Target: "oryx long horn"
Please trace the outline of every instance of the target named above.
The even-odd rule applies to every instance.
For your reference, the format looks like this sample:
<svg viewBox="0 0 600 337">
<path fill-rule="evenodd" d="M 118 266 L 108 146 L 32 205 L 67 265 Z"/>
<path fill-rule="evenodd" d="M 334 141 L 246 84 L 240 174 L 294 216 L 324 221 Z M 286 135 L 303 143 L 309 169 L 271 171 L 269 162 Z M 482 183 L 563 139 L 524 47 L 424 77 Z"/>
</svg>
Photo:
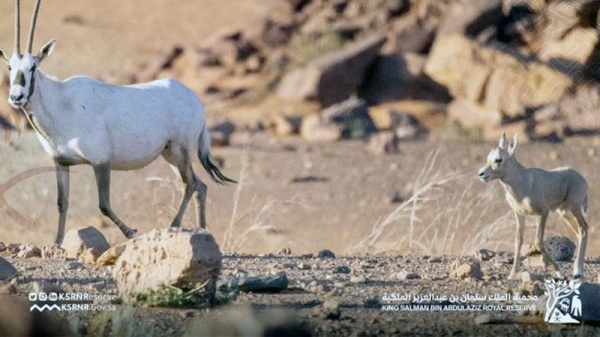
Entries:
<svg viewBox="0 0 600 337">
<path fill-rule="evenodd" d="M 37 0 L 35 6 L 35 7 L 31 21 L 27 45 L 27 51 L 28 53 L 32 53 L 32 48 L 35 29 L 40 6 L 41 0 Z"/>
<path fill-rule="evenodd" d="M 20 0 L 16 0 L 15 9 L 15 35 L 14 48 L 14 52 L 20 55 Z"/>
</svg>

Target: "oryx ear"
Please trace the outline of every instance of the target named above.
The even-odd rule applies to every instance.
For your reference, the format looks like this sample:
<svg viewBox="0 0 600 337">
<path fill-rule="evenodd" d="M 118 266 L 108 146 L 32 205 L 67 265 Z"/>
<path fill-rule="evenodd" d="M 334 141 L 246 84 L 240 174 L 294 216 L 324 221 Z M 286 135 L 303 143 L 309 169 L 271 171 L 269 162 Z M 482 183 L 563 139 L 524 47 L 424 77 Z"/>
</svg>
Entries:
<svg viewBox="0 0 600 337">
<path fill-rule="evenodd" d="M 507 149 L 509 143 L 505 133 L 503 133 L 501 138 L 500 138 L 498 146 L 502 149 Z"/>
<path fill-rule="evenodd" d="M 507 151 L 508 150 L 509 155 L 514 155 L 514 152 L 518 142 L 517 141 L 517 134 L 515 133 L 513 137 L 513 140 L 509 143 L 508 147 Z"/>
<path fill-rule="evenodd" d="M 9 59 L 4 51 L 0 49 L 0 58 L 7 63 L 9 63 Z"/>
<path fill-rule="evenodd" d="M 38 62 L 40 62 L 44 59 L 51 54 L 56 44 L 56 40 L 54 39 L 53 39 L 50 41 L 42 47 L 37 57 L 38 58 Z"/>
</svg>

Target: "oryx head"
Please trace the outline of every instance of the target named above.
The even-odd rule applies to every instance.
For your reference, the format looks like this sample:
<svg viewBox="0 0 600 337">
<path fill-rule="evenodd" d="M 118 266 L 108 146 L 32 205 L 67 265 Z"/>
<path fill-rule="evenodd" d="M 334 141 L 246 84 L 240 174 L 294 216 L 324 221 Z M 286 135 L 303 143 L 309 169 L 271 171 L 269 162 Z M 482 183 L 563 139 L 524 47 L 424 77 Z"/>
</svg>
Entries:
<svg viewBox="0 0 600 337">
<path fill-rule="evenodd" d="M 488 155 L 486 165 L 479 170 L 478 177 L 482 182 L 488 182 L 497 179 L 503 179 L 505 176 L 508 169 L 510 169 L 511 164 L 515 161 L 514 152 L 517 145 L 517 135 L 515 134 L 512 141 L 509 142 L 505 134 L 503 134 L 500 140 L 497 148 L 492 149 Z"/>
<path fill-rule="evenodd" d="M 10 74 L 10 88 L 8 101 L 13 107 L 18 108 L 25 106 L 35 90 L 35 78 L 37 66 L 43 60 L 51 53 L 55 45 L 56 41 L 52 40 L 42 47 L 41 51 L 36 55 L 32 55 L 32 48 L 35 28 L 41 0 L 36 1 L 34 12 L 31 21 L 27 44 L 27 51 L 22 55 L 20 48 L 20 0 L 16 0 L 15 19 L 15 37 L 14 52 L 10 58 L 3 50 L 0 50 L 0 58 L 7 63 Z"/>
</svg>

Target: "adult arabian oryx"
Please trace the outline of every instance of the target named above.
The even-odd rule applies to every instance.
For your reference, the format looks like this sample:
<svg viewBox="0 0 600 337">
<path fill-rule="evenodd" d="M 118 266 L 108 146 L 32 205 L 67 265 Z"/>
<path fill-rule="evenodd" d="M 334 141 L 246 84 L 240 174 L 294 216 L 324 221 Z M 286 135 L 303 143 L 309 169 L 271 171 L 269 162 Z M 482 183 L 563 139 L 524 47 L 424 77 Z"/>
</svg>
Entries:
<svg viewBox="0 0 600 337">
<path fill-rule="evenodd" d="M 55 39 L 44 45 L 37 55 L 32 54 L 33 38 L 41 0 L 36 1 L 29 32 L 26 52 L 22 54 L 20 48 L 20 0 L 16 0 L 14 52 L 10 58 L 0 49 L 0 57 L 7 63 L 10 74 L 9 102 L 13 107 L 22 109 L 35 131 L 46 152 L 54 159 L 57 174 L 59 222 L 55 244 L 61 244 L 64 234 L 69 192 L 69 166 L 87 163 L 93 167 L 96 178 L 101 212 L 115 223 L 127 238 L 133 237 L 137 232 L 125 225 L 110 208 L 110 180 L 111 170 L 129 170 L 143 168 L 161 155 L 178 170 L 186 186 L 184 197 L 179 210 L 171 226 L 178 227 L 194 192 L 197 191 L 199 227 L 206 228 L 205 207 L 207 187 L 195 174 L 192 167 L 192 155 L 197 154 L 204 168 L 217 183 L 234 182 L 222 174 L 210 159 L 210 138 L 205 121 L 203 105 L 192 91 L 176 80 L 166 79 L 140 84 L 121 86 L 106 84 L 90 78 L 79 76 L 60 81 L 39 70 L 39 65 L 55 48 Z"/>
<path fill-rule="evenodd" d="M 556 210 L 578 237 L 578 250 L 573 273 L 573 278 L 582 278 L 584 273 L 584 264 L 588 230 L 588 225 L 586 218 L 588 203 L 588 187 L 585 178 L 575 170 L 568 168 L 558 168 L 550 171 L 534 168 L 526 168 L 519 163 L 515 156 L 515 149 L 517 145 L 517 138 L 516 134 L 510 143 L 503 133 L 497 148 L 492 149 L 487 158 L 487 164 L 479 170 L 478 176 L 481 181 L 486 182 L 499 179 L 506 192 L 506 200 L 516 215 L 517 228 L 515 242 L 515 253 L 513 266 L 510 277 L 514 277 L 518 270 L 525 220 L 525 216 L 538 216 L 537 234 L 534 243 L 535 249 L 542 253 L 544 263 L 551 263 L 560 278 L 563 272 L 558 265 L 547 253 L 543 244 L 543 238 L 546 221 L 550 212 Z"/>
</svg>

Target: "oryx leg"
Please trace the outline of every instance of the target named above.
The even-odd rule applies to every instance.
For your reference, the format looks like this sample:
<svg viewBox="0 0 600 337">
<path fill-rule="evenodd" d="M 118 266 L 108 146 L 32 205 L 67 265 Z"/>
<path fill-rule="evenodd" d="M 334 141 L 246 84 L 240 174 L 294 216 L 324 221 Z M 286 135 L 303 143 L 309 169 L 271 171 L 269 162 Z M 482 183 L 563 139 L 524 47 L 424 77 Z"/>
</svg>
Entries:
<svg viewBox="0 0 600 337">
<path fill-rule="evenodd" d="M 511 279 L 515 277 L 515 276 L 518 271 L 520 260 L 520 254 L 523 240 L 523 236 L 525 221 L 525 217 L 515 212 L 516 222 L 517 223 L 515 241 L 515 251 L 513 265 L 509 278 Z"/>
<path fill-rule="evenodd" d="M 543 260 L 545 265 L 551 264 L 556 272 L 558 277 L 562 279 L 563 272 L 561 268 L 549 255 L 546 251 L 544 246 L 543 241 L 545 226 L 548 216 L 548 211 L 540 215 L 539 221 L 537 226 L 537 230 L 536 237 L 534 242 L 534 246 L 542 255 Z"/>
<path fill-rule="evenodd" d="M 109 164 L 94 165 L 94 170 L 96 179 L 99 197 L 99 207 L 103 215 L 109 217 L 118 227 L 127 238 L 132 238 L 136 235 L 137 231 L 126 226 L 116 215 L 112 210 L 110 202 L 110 180 L 111 172 Z"/>
<path fill-rule="evenodd" d="M 56 237 L 55 242 L 56 245 L 61 245 L 64 237 L 66 219 L 68 207 L 69 199 L 70 177 L 70 170 L 68 166 L 64 166 L 56 163 L 56 172 L 58 192 L 57 203 L 59 214 L 58 228 Z"/>
<path fill-rule="evenodd" d="M 185 185 L 185 189 L 184 196 L 181 203 L 180 208 L 171 225 L 171 227 L 179 227 L 187 209 L 192 196 L 194 192 L 198 192 L 197 196 L 198 208 L 197 212 L 199 227 L 204 228 L 206 227 L 205 213 L 205 207 L 207 187 L 195 174 L 190 160 L 189 153 L 185 148 L 171 144 L 163 153 L 164 158 L 179 171 L 181 178 Z"/>
<path fill-rule="evenodd" d="M 588 231 L 588 224 L 586 220 L 582 210 L 574 210 L 572 216 L 574 221 L 578 227 L 578 231 L 577 235 L 578 239 L 578 250 L 576 259 L 574 265 L 573 278 L 582 278 L 584 274 L 585 250 L 586 250 Z"/>
<path fill-rule="evenodd" d="M 206 202 L 207 186 L 198 178 L 194 172 L 191 164 L 189 164 L 187 168 L 180 172 L 182 179 L 186 185 L 185 193 L 180 209 L 171 226 L 174 227 L 179 227 L 181 221 L 185 213 L 193 192 L 197 192 L 196 199 L 197 197 L 197 207 L 198 227 L 205 229 L 206 227 L 205 208 Z"/>
</svg>

